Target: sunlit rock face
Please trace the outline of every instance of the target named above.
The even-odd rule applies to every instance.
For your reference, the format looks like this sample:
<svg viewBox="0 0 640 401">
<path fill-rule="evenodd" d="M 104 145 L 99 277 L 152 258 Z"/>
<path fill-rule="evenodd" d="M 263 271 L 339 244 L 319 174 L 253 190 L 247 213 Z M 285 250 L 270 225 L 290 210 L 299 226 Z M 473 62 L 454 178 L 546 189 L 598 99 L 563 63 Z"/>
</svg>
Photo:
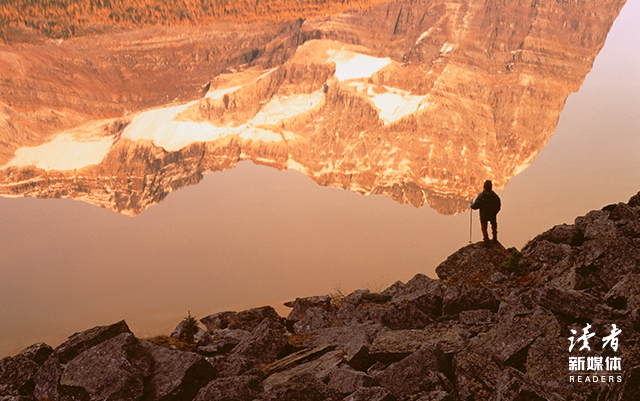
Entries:
<svg viewBox="0 0 640 401">
<path fill-rule="evenodd" d="M 498 189 L 529 165 L 553 133 L 567 96 L 579 89 L 625 0 L 421 1 L 386 3 L 364 11 L 275 25 L 158 29 L 80 38 L 59 42 L 0 46 L 0 164 L 0 196 L 73 197 L 132 216 L 164 198 L 169 192 L 200 181 L 205 173 L 233 168 L 239 161 L 247 160 L 281 169 L 300 169 L 320 185 L 342 187 L 363 194 L 381 194 L 418 207 L 426 203 L 445 215 L 463 211 L 484 180 L 491 178 Z"/>
</svg>

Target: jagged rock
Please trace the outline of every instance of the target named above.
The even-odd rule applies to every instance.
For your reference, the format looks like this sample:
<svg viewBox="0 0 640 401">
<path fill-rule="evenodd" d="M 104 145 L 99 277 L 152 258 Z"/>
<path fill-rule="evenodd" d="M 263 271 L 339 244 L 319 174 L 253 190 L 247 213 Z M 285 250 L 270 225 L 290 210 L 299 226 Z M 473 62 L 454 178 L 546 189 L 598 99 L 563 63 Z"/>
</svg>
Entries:
<svg viewBox="0 0 640 401">
<path fill-rule="evenodd" d="M 444 292 L 442 311 L 442 315 L 456 315 L 465 310 L 487 309 L 493 312 L 497 312 L 500 303 L 489 289 L 482 287 L 471 287 L 463 283 L 447 287 Z"/>
<path fill-rule="evenodd" d="M 390 300 L 391 300 L 392 296 L 391 294 L 377 293 L 367 292 L 362 294 L 362 298 L 366 300 L 377 302 L 386 302 Z"/>
<path fill-rule="evenodd" d="M 560 334 L 560 327 L 554 315 L 547 310 L 537 309 L 532 314 L 509 316 L 487 332 L 478 335 L 470 340 L 470 344 L 474 347 L 483 347 L 491 352 L 493 361 L 497 362 L 501 368 L 506 365 L 520 368 L 524 365 L 529 347 L 538 337 L 555 338 Z"/>
<path fill-rule="evenodd" d="M 219 378 L 212 381 L 199 391 L 194 401 L 251 401 L 257 398 L 263 389 L 259 377 L 252 375 L 242 375 L 238 376 L 225 378 Z"/>
<path fill-rule="evenodd" d="M 88 330 L 74 334 L 65 342 L 56 348 L 53 355 L 58 359 L 61 364 L 65 364 L 77 356 L 82 352 L 92 347 L 117 336 L 124 333 L 132 333 L 124 320 L 114 324 L 106 326 L 98 326 Z"/>
<path fill-rule="evenodd" d="M 617 309 L 625 309 L 632 310 L 640 307 L 640 295 L 638 292 L 638 288 L 640 288 L 640 275 L 631 273 L 624 277 L 605 295 L 604 299 L 608 305 Z"/>
<path fill-rule="evenodd" d="M 349 396 L 345 397 L 343 401 L 397 401 L 397 398 L 384 387 L 372 387 L 368 388 L 361 388 Z"/>
<path fill-rule="evenodd" d="M 230 329 L 221 330 L 220 328 L 213 331 L 211 338 L 211 343 L 197 348 L 198 353 L 208 356 L 219 355 L 225 354 L 229 352 L 238 344 L 250 336 L 250 332 L 244 330 Z"/>
<path fill-rule="evenodd" d="M 227 356 L 210 357 L 206 358 L 214 367 L 217 378 L 222 378 L 233 377 L 246 374 L 259 366 L 259 364 L 255 359 L 239 356 L 233 356 L 225 355 Z"/>
<path fill-rule="evenodd" d="M 433 391 L 421 394 L 420 394 L 412 401 L 456 401 L 450 394 L 445 391 L 437 390 L 438 391 Z"/>
<path fill-rule="evenodd" d="M 468 325 L 489 324 L 493 323 L 495 318 L 496 314 L 491 311 L 487 309 L 479 309 L 475 310 L 469 310 L 460 312 L 459 317 L 460 323 Z"/>
<path fill-rule="evenodd" d="M 450 371 L 446 358 L 443 352 L 437 347 L 426 345 L 402 360 L 392 364 L 379 374 L 375 378 L 379 385 L 387 389 L 398 398 L 402 398 L 409 395 L 422 391 L 448 390 L 453 388 L 445 374 Z"/>
<path fill-rule="evenodd" d="M 585 268 L 591 270 L 592 274 L 596 275 L 605 286 L 605 292 L 616 284 L 620 278 L 631 273 L 640 273 L 640 248 L 638 248 L 632 239 L 621 236 L 614 236 L 610 235 L 599 239 L 588 241 L 583 245 L 578 262 Z"/>
<path fill-rule="evenodd" d="M 53 352 L 53 348 L 45 343 L 37 343 L 28 347 L 21 351 L 18 355 L 23 355 L 37 363 L 38 365 L 42 365 Z"/>
<path fill-rule="evenodd" d="M 369 357 L 369 349 L 372 339 L 383 329 L 382 325 L 369 323 L 347 326 L 335 327 L 318 330 L 303 340 L 302 347 L 307 348 L 314 348 L 329 345 L 344 352 L 344 360 L 352 367 L 359 370 L 365 369 L 372 363 Z"/>
<path fill-rule="evenodd" d="M 493 392 L 496 384 L 501 374 L 501 370 L 492 359 L 492 353 L 488 350 L 482 347 L 476 347 L 462 350 L 454 355 L 452 364 L 455 380 L 455 386 L 457 390 L 459 398 L 463 401 L 482 400 L 487 400 Z"/>
<path fill-rule="evenodd" d="M 392 300 L 393 304 L 409 303 L 414 305 L 425 314 L 433 316 L 438 316 L 442 314 L 442 304 L 443 294 L 442 285 L 439 280 L 434 280 L 423 274 L 417 274 L 403 286 L 397 290 Z"/>
<path fill-rule="evenodd" d="M 38 399 L 46 399 L 54 401 L 59 400 L 59 382 L 63 372 L 63 368 L 59 363 L 57 358 L 49 357 L 42 366 L 36 373 L 34 377 L 35 388 L 34 391 L 34 396 Z"/>
<path fill-rule="evenodd" d="M 215 372 L 211 364 L 202 357 L 194 353 L 167 349 L 153 344 L 147 341 L 141 341 L 142 346 L 149 352 L 153 361 L 151 375 L 146 384 L 143 401 L 183 401 L 192 400 L 201 388 L 214 378 Z"/>
<path fill-rule="evenodd" d="M 6 396 L 0 396 L 0 401 L 37 401 L 35 397 L 30 396 L 26 396 L 18 395 L 17 396 L 13 395 L 10 395 Z"/>
<path fill-rule="evenodd" d="M 310 349 L 303 349 L 273 362 L 265 366 L 263 369 L 267 374 L 270 374 L 288 369 L 316 359 L 325 354 L 335 349 L 335 345 L 329 345 L 325 344 L 325 345 Z"/>
<path fill-rule="evenodd" d="M 322 296 L 316 296 L 301 298 L 297 298 L 293 301 L 286 302 L 284 305 L 293 308 L 287 317 L 288 321 L 296 322 L 302 320 L 305 316 L 307 309 L 312 308 L 319 308 L 325 311 L 330 311 L 331 307 L 331 299 L 329 295 L 324 295 Z"/>
<path fill-rule="evenodd" d="M 503 372 L 497 384 L 494 392 L 489 399 L 489 401 L 563 401 L 563 398 L 555 394 L 549 393 L 541 388 L 528 378 L 522 372 L 508 366 Z"/>
<path fill-rule="evenodd" d="M 373 378 L 366 373 L 342 367 L 338 369 L 334 370 L 329 373 L 327 385 L 331 388 L 342 394 L 350 394 L 362 387 L 371 387 L 374 383 Z"/>
<path fill-rule="evenodd" d="M 574 393 L 578 393 L 586 390 L 575 383 L 571 383 L 567 381 L 568 372 L 568 362 L 570 355 L 568 350 L 569 344 L 568 338 L 564 337 L 551 338 L 544 338 L 540 337 L 535 340 L 529 348 L 526 361 L 526 374 L 533 382 L 550 392 L 559 394 L 563 398 L 568 398 Z M 559 372 L 566 373 L 563 377 Z"/>
<path fill-rule="evenodd" d="M 138 400 L 143 395 L 144 381 L 151 375 L 152 357 L 142 344 L 130 333 L 123 333 L 99 344 L 83 352 L 67 364 L 60 379 L 60 387 L 64 388 L 79 398 L 87 398 L 93 400 L 107 400 L 116 399 L 124 401 L 131 400 Z"/>
<path fill-rule="evenodd" d="M 341 323 L 334 314 L 320 307 L 311 307 L 306 309 L 304 317 L 295 323 L 293 326 L 295 333 L 309 333 L 321 329 L 340 325 Z"/>
<path fill-rule="evenodd" d="M 561 224 L 563 225 L 557 225 L 541 234 L 536 237 L 537 241 L 545 240 L 555 244 L 566 244 L 572 246 L 580 246 L 584 243 L 585 239 L 581 230 L 574 225 Z"/>
<path fill-rule="evenodd" d="M 341 399 L 338 393 L 333 390 L 320 380 L 310 373 L 304 373 L 292 377 L 288 380 L 275 383 L 261 396 L 260 401 L 337 401 Z"/>
<path fill-rule="evenodd" d="M 410 302 L 403 302 L 380 304 L 376 302 L 366 301 L 361 301 L 357 306 L 346 302 L 342 305 L 338 312 L 338 316 L 342 322 L 348 324 L 373 322 L 374 323 L 379 323 L 394 330 L 403 329 L 420 329 L 432 323 L 432 319 Z"/>
<path fill-rule="evenodd" d="M 556 313 L 560 313 L 571 317 L 575 319 L 586 319 L 590 320 L 599 319 L 608 319 L 614 315 L 611 307 L 604 305 L 595 297 L 590 294 L 578 291 L 564 289 L 553 286 L 545 286 L 539 290 L 538 301 L 539 305 L 548 309 Z"/>
<path fill-rule="evenodd" d="M 217 329 L 239 329 L 249 331 L 254 329 L 266 318 L 275 322 L 282 323 L 283 320 L 271 306 L 263 306 L 239 312 L 221 312 L 213 314 L 201 319 L 200 322 L 204 324 L 210 334 Z"/>
<path fill-rule="evenodd" d="M 33 378 L 39 367 L 37 363 L 24 355 L 19 354 L 13 357 L 7 357 L 0 360 L 0 395 L 25 396 L 32 394 L 35 386 Z"/>
<path fill-rule="evenodd" d="M 310 375 L 323 382 L 327 380 L 332 372 L 338 369 L 344 362 L 343 358 L 344 352 L 340 350 L 336 350 L 324 354 L 317 359 L 310 361 L 286 370 L 275 373 L 268 377 L 262 382 L 266 392 L 275 387 L 280 386 L 298 377 Z"/>
<path fill-rule="evenodd" d="M 592 211 L 583 216 L 577 217 L 575 220 L 575 225 L 583 234 L 586 239 L 591 239 L 611 237 L 615 237 L 617 234 L 617 228 L 614 222 L 609 219 L 610 211 L 598 210 L 596 211 Z"/>
<path fill-rule="evenodd" d="M 444 284 L 451 285 L 455 285 L 459 283 L 464 283 L 470 286 L 478 286 L 483 282 L 490 278 L 495 272 L 499 270 L 501 265 L 509 256 L 507 250 L 499 243 L 492 243 L 487 247 L 480 243 L 476 243 L 464 247 L 451 255 L 435 269 L 437 275 Z"/>
<path fill-rule="evenodd" d="M 608 401 L 631 401 L 640 399 L 640 386 L 637 384 L 640 383 L 640 364 L 627 369 L 620 383 L 616 383 L 612 388 L 606 399 Z"/>
<path fill-rule="evenodd" d="M 265 318 L 251 333 L 248 337 L 240 342 L 230 353 L 234 358 L 241 357 L 254 360 L 259 363 L 265 363 L 275 360 L 282 351 L 288 342 L 285 336 L 285 329 L 283 325 Z"/>
<path fill-rule="evenodd" d="M 446 354 L 451 354 L 460 350 L 466 346 L 466 340 L 469 336 L 469 332 L 459 326 L 455 326 L 451 327 L 442 325 L 443 326 L 434 326 L 421 330 L 402 330 L 386 331 L 377 336 L 372 343 L 369 352 L 372 358 L 384 362 L 397 361 L 417 351 L 426 344 L 436 346 Z"/>
</svg>

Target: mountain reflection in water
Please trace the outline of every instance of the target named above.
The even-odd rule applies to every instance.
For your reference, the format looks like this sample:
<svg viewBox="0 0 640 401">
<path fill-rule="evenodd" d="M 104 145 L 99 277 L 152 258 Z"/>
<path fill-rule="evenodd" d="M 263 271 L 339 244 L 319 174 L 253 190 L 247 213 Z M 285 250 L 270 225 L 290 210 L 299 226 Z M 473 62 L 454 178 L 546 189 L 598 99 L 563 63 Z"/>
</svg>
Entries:
<svg viewBox="0 0 640 401">
<path fill-rule="evenodd" d="M 173 191 L 199 182 L 206 173 L 230 169 L 245 159 L 281 170 L 297 169 L 321 185 L 344 188 L 362 194 L 380 194 L 420 208 L 426 203 L 442 214 L 453 214 L 469 209 L 467 204 L 485 179 L 492 179 L 498 190 L 529 165 L 553 134 L 568 95 L 579 89 L 625 0 L 576 4 L 539 1 L 532 4 L 493 4 L 472 0 L 462 2 L 428 1 L 387 3 L 369 10 L 313 19 L 234 32 L 170 29 L 113 34 L 28 46 L 3 46 L 8 56 L 4 73 L 1 127 L 4 131 L 1 154 L 7 163 L 0 172 L 0 196 L 69 197 L 135 216 Z M 176 69 L 165 61 L 182 52 L 190 61 Z M 218 53 L 199 57 L 208 44 Z M 78 88 L 78 80 L 94 89 Z M 73 70 L 72 82 L 63 72 Z M 48 61 L 37 58 L 44 51 Z M 28 114 L 37 111 L 35 121 Z"/>
</svg>

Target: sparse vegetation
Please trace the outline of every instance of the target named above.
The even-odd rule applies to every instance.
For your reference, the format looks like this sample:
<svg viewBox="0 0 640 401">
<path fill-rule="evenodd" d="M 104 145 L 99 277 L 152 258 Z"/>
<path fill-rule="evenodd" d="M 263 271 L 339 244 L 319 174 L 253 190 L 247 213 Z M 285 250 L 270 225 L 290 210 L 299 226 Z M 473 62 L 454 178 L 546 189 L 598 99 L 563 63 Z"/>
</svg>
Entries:
<svg viewBox="0 0 640 401">
<path fill-rule="evenodd" d="M 181 340 L 189 344 L 194 344 L 194 337 L 197 333 L 199 329 L 198 322 L 196 318 L 190 315 L 190 310 L 188 316 L 184 318 L 181 324 L 182 328 L 180 335 L 180 340 Z"/>
<path fill-rule="evenodd" d="M 507 272 L 516 274 L 520 276 L 525 275 L 528 271 L 530 263 L 523 255 L 520 251 L 514 248 L 511 248 L 509 257 L 502 265 L 502 269 Z"/>
<path fill-rule="evenodd" d="M 146 338 L 146 340 L 154 344 L 171 350 L 194 351 L 196 350 L 196 345 L 187 343 L 181 340 L 165 335 L 160 335 L 154 337 Z"/>
<path fill-rule="evenodd" d="M 7 27 L 24 26 L 30 27 L 51 38 L 66 38 L 95 33 L 110 27 L 118 27 L 122 28 L 156 26 L 201 26 L 224 22 L 243 23 L 261 21 L 275 22 L 330 14 L 352 9 L 363 9 L 384 2 L 380 0 L 297 0 L 292 1 L 286 0 L 142 0 L 138 1 L 120 0 L 13 0 L 0 2 L 0 37 L 7 41 Z"/>
</svg>

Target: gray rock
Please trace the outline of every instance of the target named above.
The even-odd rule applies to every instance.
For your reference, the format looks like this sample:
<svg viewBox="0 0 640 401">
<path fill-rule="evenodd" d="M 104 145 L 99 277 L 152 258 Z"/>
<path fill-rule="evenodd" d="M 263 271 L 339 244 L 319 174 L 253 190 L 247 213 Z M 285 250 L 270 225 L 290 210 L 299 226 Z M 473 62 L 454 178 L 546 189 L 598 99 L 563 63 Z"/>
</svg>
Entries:
<svg viewBox="0 0 640 401">
<path fill-rule="evenodd" d="M 147 341 L 141 341 L 143 347 L 149 352 L 153 361 L 151 375 L 147 382 L 143 401 L 181 401 L 192 400 L 201 388 L 214 378 L 215 372 L 211 364 L 201 356 L 191 352 L 173 351 L 153 344 Z"/>
<path fill-rule="evenodd" d="M 499 306 L 499 302 L 493 294 L 487 288 L 481 287 L 471 287 L 463 283 L 456 285 L 447 287 L 444 292 L 442 315 L 456 315 L 465 310 L 487 309 L 493 312 L 497 312 Z"/>
<path fill-rule="evenodd" d="M 545 240 L 555 244 L 566 244 L 572 246 L 579 246 L 584 243 L 585 239 L 581 230 L 574 225 L 570 225 L 562 224 L 563 225 L 558 225 L 536 237 L 537 240 Z"/>
<path fill-rule="evenodd" d="M 537 294 L 539 305 L 556 313 L 561 313 L 576 319 L 586 319 L 590 320 L 599 319 L 610 319 L 613 315 L 613 311 L 611 307 L 602 304 L 597 298 L 590 294 L 583 292 L 565 289 L 552 286 L 544 286 Z"/>
<path fill-rule="evenodd" d="M 25 396 L 32 395 L 35 385 L 33 378 L 36 372 L 39 368 L 38 364 L 26 356 L 19 354 L 13 357 L 7 357 L 0 360 L 0 395 L 11 395 L 16 396 L 21 395 Z"/>
<path fill-rule="evenodd" d="M 273 362 L 263 367 L 263 369 L 267 374 L 271 374 L 292 368 L 293 367 L 303 364 L 316 359 L 330 351 L 334 351 L 336 347 L 333 345 L 328 345 L 327 344 L 311 349 L 303 349 Z"/>
<path fill-rule="evenodd" d="M 295 333 L 310 333 L 325 328 L 337 326 L 341 325 L 341 323 L 335 315 L 325 309 L 318 307 L 311 307 L 306 309 L 304 317 L 295 323 L 293 327 Z"/>
<path fill-rule="evenodd" d="M 471 347 L 458 352 L 453 357 L 453 368 L 455 380 L 455 386 L 458 392 L 458 396 L 462 401 L 483 400 L 487 400 L 493 392 L 496 384 L 501 374 L 501 370 L 492 359 L 492 353 L 488 350 L 482 347 Z"/>
<path fill-rule="evenodd" d="M 296 322 L 302 320 L 305 316 L 306 311 L 310 308 L 319 308 L 328 312 L 331 308 L 331 300 L 329 295 L 324 295 L 320 296 L 314 296 L 302 298 L 297 298 L 293 301 L 288 301 L 285 305 L 293 308 L 287 317 L 288 321 Z"/>
<path fill-rule="evenodd" d="M 438 391 L 433 391 L 419 394 L 413 401 L 455 401 L 455 398 L 445 391 L 437 390 Z"/>
<path fill-rule="evenodd" d="M 400 361 L 392 364 L 378 375 L 375 378 L 379 385 L 387 389 L 398 398 L 402 398 L 409 395 L 422 391 L 448 390 L 453 388 L 445 374 L 450 370 L 444 354 L 439 348 L 427 345 L 422 347 L 417 351 Z"/>
<path fill-rule="evenodd" d="M 471 339 L 470 344 L 474 347 L 483 347 L 491 352 L 493 361 L 497 362 L 501 368 L 506 365 L 522 368 L 527 355 L 528 348 L 538 337 L 555 338 L 560 334 L 560 327 L 554 315 L 547 310 L 539 309 L 530 314 L 522 315 L 516 315 L 510 318 L 502 320 L 500 324 L 496 325 L 489 331 Z"/>
<path fill-rule="evenodd" d="M 427 315 L 437 316 L 441 315 L 442 311 L 443 290 L 442 285 L 439 280 L 434 280 L 423 274 L 417 274 L 408 282 L 402 288 L 397 291 L 392 300 L 393 304 L 411 303 Z"/>
<path fill-rule="evenodd" d="M 131 333 L 123 333 L 99 344 L 82 353 L 68 363 L 65 368 L 60 380 L 60 386 L 65 387 L 69 391 L 77 392 L 76 396 L 89 398 L 93 400 L 138 400 L 143 394 L 144 382 L 151 374 L 152 359 L 149 353 Z"/>
<path fill-rule="evenodd" d="M 285 328 L 281 324 L 272 322 L 268 319 L 264 319 L 262 323 L 255 328 L 247 338 L 243 340 L 231 351 L 229 355 L 235 357 L 242 357 L 254 360 L 260 363 L 270 362 L 276 359 L 288 343 L 285 334 Z"/>
<path fill-rule="evenodd" d="M 0 396 L 0 401 L 37 401 L 35 397 L 30 396 L 14 395 L 8 395 L 6 396 Z"/>
<path fill-rule="evenodd" d="M 631 310 L 640 308 L 640 274 L 636 274 L 632 273 L 625 276 L 605 295 L 604 299 L 608 305 L 617 309 L 626 309 Z"/>
<path fill-rule="evenodd" d="M 457 325 L 453 326 L 439 325 L 441 326 L 432 326 L 422 330 L 392 330 L 383 332 L 374 339 L 369 350 L 370 355 L 373 359 L 385 362 L 390 362 L 399 360 L 415 352 L 425 345 L 436 346 L 446 354 L 451 354 L 460 350 L 466 346 L 466 340 L 470 335 L 468 331 L 462 327 Z"/>
<path fill-rule="evenodd" d="M 323 346 L 330 345 L 344 352 L 344 358 L 347 363 L 355 369 L 362 370 L 367 368 L 371 363 L 369 356 L 369 349 L 372 340 L 383 328 L 381 325 L 368 323 L 348 326 L 335 327 L 318 330 L 305 338 L 301 345 L 305 348 L 315 348 Z"/>
<path fill-rule="evenodd" d="M 21 351 L 20 351 L 19 355 L 23 355 L 37 363 L 38 365 L 42 365 L 46 360 L 53 352 L 52 347 L 46 344 L 41 342 L 42 343 L 37 343 L 30 346 Z"/>
<path fill-rule="evenodd" d="M 524 374 L 516 369 L 507 367 L 502 373 L 494 391 L 488 401 L 523 401 L 527 400 L 534 401 L 564 401 L 561 397 L 556 394 L 550 393 L 546 391 L 535 383 Z"/>
<path fill-rule="evenodd" d="M 59 382 L 63 372 L 63 368 L 59 363 L 58 359 L 54 357 L 49 357 L 44 363 L 40 369 L 35 374 L 33 379 L 35 384 L 34 395 L 36 398 L 41 400 L 46 399 L 54 401 L 59 400 Z"/>
<path fill-rule="evenodd" d="M 233 356 L 225 355 L 227 356 L 212 357 L 206 358 L 214 367 L 217 378 L 223 378 L 234 377 L 246 374 L 259 366 L 259 363 L 255 359 L 241 356 Z"/>
<path fill-rule="evenodd" d="M 342 399 L 341 396 L 312 374 L 307 373 L 294 376 L 287 381 L 282 381 L 275 384 L 263 393 L 260 399 L 262 401 L 336 401 Z"/>
<path fill-rule="evenodd" d="M 264 380 L 263 385 L 266 392 L 273 388 L 285 385 L 288 382 L 297 380 L 296 378 L 304 376 L 311 376 L 320 381 L 325 382 L 333 371 L 337 370 L 344 363 L 343 356 L 343 351 L 339 350 L 326 353 L 317 359 L 307 362 L 287 370 L 281 371 L 273 374 Z"/>
<path fill-rule="evenodd" d="M 132 333 L 124 320 L 114 324 L 106 326 L 98 326 L 88 330 L 74 334 L 65 342 L 56 348 L 53 355 L 58 359 L 61 364 L 67 363 L 84 351 L 105 341 L 124 333 Z"/>
<path fill-rule="evenodd" d="M 194 401 L 251 401 L 257 398 L 262 391 L 262 386 L 258 376 L 248 375 L 243 375 L 232 377 L 215 379 L 199 391 Z"/>
<path fill-rule="evenodd" d="M 474 286 L 478 286 L 489 279 L 494 273 L 500 269 L 502 263 L 509 258 L 509 254 L 505 248 L 499 243 L 491 243 L 488 247 L 480 243 L 475 243 L 462 248 L 450 256 L 435 269 L 436 273 L 441 280 L 443 284 L 452 285 L 463 283 Z"/>
<path fill-rule="evenodd" d="M 614 221 L 609 219 L 610 211 L 598 210 L 596 211 L 592 211 L 583 216 L 577 217 L 575 220 L 575 225 L 583 234 L 586 239 L 592 239 L 604 237 L 617 236 L 617 229 Z"/>
<path fill-rule="evenodd" d="M 210 344 L 198 347 L 197 349 L 198 353 L 208 356 L 227 354 L 229 352 L 238 344 L 250 336 L 250 332 L 243 330 L 234 330 L 228 329 L 224 330 L 216 329 L 211 336 L 211 340 Z"/>
<path fill-rule="evenodd" d="M 373 378 L 366 373 L 346 368 L 341 368 L 332 371 L 329 373 L 327 385 L 331 388 L 342 394 L 350 394 L 362 387 L 371 387 L 373 384 Z"/>
<path fill-rule="evenodd" d="M 478 309 L 476 310 L 469 310 L 460 312 L 459 317 L 460 323 L 468 325 L 486 324 L 493 323 L 495 318 L 495 313 L 487 309 Z"/>
<path fill-rule="evenodd" d="M 378 323 L 388 327 L 394 330 L 403 329 L 419 329 L 433 323 L 432 319 L 410 302 L 402 302 L 382 304 L 363 300 L 357 306 L 349 303 L 344 303 L 338 311 L 338 316 L 342 322 L 347 324 L 370 323 Z"/>
<path fill-rule="evenodd" d="M 396 397 L 386 389 L 383 387 L 371 387 L 369 388 L 361 388 L 349 396 L 345 397 L 343 401 L 397 401 Z"/>
<path fill-rule="evenodd" d="M 213 314 L 201 319 L 200 322 L 204 324 L 210 334 L 217 329 L 239 329 L 249 331 L 254 330 L 265 318 L 274 322 L 283 323 L 283 320 L 271 306 L 265 306 L 238 312 L 221 312 Z"/>
</svg>

